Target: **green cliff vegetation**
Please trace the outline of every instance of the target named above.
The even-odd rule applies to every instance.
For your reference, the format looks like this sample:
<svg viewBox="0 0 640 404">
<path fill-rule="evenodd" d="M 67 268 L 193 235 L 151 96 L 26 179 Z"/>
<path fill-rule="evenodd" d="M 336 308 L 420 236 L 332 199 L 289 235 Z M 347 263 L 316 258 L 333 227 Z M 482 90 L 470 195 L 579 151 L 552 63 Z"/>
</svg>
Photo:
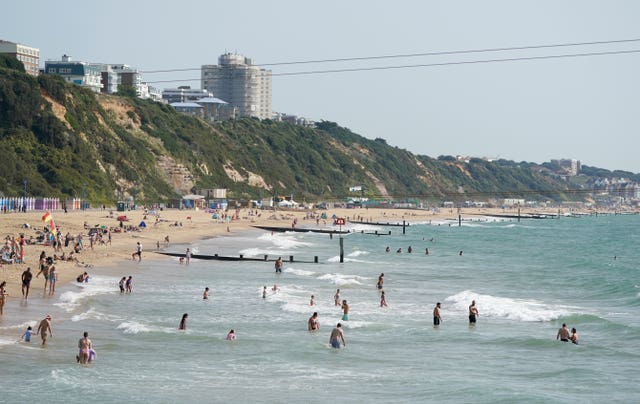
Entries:
<svg viewBox="0 0 640 404">
<path fill-rule="evenodd" d="M 35 77 L 25 74 L 21 66 L 0 57 L 0 192 L 6 195 L 21 195 L 24 178 L 28 184 L 28 194 L 36 196 L 78 197 L 85 188 L 89 199 L 93 204 L 110 203 L 136 192 L 140 202 L 164 202 L 198 189 L 227 188 L 230 199 L 252 199 L 274 195 L 293 195 L 296 200 L 339 200 L 350 195 L 349 186 L 363 186 L 362 194 L 371 198 L 439 200 L 455 198 L 484 199 L 491 197 L 518 197 L 560 200 L 575 197 L 563 191 L 572 187 L 567 181 L 544 173 L 535 164 L 473 159 L 466 164 L 441 155 L 438 159 L 419 155 L 388 145 L 384 139 L 366 139 L 332 122 L 322 121 L 313 129 L 285 123 L 246 118 L 213 124 L 175 112 L 170 106 L 124 94 L 120 96 L 97 95 L 87 90 L 67 83 L 59 77 L 46 75 Z"/>
</svg>

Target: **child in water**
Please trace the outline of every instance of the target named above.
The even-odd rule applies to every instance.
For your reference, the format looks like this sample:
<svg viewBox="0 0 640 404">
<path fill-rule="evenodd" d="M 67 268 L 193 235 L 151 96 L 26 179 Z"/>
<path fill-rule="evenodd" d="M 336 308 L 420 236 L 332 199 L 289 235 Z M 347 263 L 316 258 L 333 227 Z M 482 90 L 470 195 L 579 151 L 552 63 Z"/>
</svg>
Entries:
<svg viewBox="0 0 640 404">
<path fill-rule="evenodd" d="M 226 340 L 235 340 L 236 338 L 235 332 L 232 328 L 229 333 L 227 335 Z"/>
<path fill-rule="evenodd" d="M 32 327 L 28 325 L 27 329 L 21 338 L 22 340 L 23 338 L 25 342 L 30 342 L 31 338 L 32 333 L 33 335 Z"/>
</svg>

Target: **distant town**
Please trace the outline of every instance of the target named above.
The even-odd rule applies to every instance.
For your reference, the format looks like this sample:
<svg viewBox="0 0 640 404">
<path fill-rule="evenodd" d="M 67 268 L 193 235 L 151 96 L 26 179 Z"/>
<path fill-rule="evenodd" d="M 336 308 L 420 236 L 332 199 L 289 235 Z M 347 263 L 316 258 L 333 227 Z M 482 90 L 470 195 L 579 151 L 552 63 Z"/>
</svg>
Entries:
<svg viewBox="0 0 640 404">
<path fill-rule="evenodd" d="M 44 62 L 44 69 L 40 67 L 40 48 L 0 39 L 0 53 L 14 57 L 23 63 L 26 72 L 32 75 L 47 74 L 58 75 L 70 83 L 87 88 L 96 93 L 115 94 L 124 88 L 131 89 L 140 98 L 169 104 L 179 112 L 201 118 L 210 122 L 221 121 L 242 117 L 251 117 L 281 121 L 303 126 L 313 126 L 315 122 L 302 117 L 272 111 L 272 72 L 255 65 L 252 59 L 236 53 L 225 53 L 218 58 L 218 65 L 201 65 L 201 88 L 197 89 L 185 86 L 160 90 L 144 80 L 142 71 L 127 64 L 109 63 L 97 63 L 75 60 L 69 55 L 62 55 L 59 60 L 48 60 Z"/>
</svg>

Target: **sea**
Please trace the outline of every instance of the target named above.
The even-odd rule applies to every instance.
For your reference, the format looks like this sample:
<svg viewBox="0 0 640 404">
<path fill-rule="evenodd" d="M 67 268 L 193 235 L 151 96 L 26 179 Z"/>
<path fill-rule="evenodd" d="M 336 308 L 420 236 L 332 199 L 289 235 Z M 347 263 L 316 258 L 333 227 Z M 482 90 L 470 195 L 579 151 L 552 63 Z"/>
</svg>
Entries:
<svg viewBox="0 0 640 404">
<path fill-rule="evenodd" d="M 52 297 L 43 296 L 41 279 L 34 279 L 31 300 L 7 306 L 0 322 L 0 402 L 129 403 L 225 402 L 306 403 L 346 402 L 353 403 L 511 403 L 640 402 L 640 249 L 640 215 L 602 215 L 519 221 L 481 218 L 471 221 L 410 221 L 406 228 L 364 224 L 345 225 L 351 234 L 277 233 L 255 230 L 197 241 L 189 245 L 169 245 L 164 251 L 182 253 L 190 246 L 194 254 L 264 258 L 268 261 L 218 261 L 193 259 L 188 266 L 172 256 L 149 257 L 155 253 L 145 251 L 142 262 L 125 261 L 113 268 L 92 267 L 88 284 L 66 284 Z M 53 336 L 43 349 L 37 336 L 30 343 L 18 341 L 28 325 L 35 326 L 47 313 L 52 315 Z M 84 367 L 76 363 L 77 341 L 87 330 L 97 353 L 96 361 Z M 557 341 L 556 334 L 563 323 L 579 332 L 579 345 Z M 347 344 L 342 350 L 329 347 L 329 334 L 340 321 Z M 349 321 L 341 320 L 342 310 L 333 303 L 337 288 L 350 306 Z M 121 294 L 117 285 L 120 277 L 133 275 L 133 292 Z M 387 307 L 381 307 L 376 281 L 383 272 Z M 321 329 L 313 334 L 307 330 L 307 320 L 317 311 Z M 479 313 L 476 325 L 468 324 L 468 307 L 475 299 Z M 434 327 L 432 313 L 436 302 L 441 302 L 443 323 Z M 285 262 L 282 273 L 275 273 L 273 260 L 281 256 Z M 182 314 L 188 313 L 187 331 L 177 330 Z M 201 298 L 205 287 L 210 287 L 210 299 Z M 224 339 L 232 328 L 237 340 Z M 301 221 L 300 226 L 315 227 L 315 222 Z M 310 307 L 311 294 L 317 303 Z M 344 252 L 340 263 L 340 242 Z"/>
</svg>

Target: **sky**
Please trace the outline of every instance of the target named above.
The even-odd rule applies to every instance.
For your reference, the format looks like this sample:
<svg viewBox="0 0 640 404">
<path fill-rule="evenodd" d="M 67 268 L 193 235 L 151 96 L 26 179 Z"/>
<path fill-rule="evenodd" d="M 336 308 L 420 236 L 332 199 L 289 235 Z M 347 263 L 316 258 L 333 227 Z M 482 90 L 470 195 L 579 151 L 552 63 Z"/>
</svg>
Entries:
<svg viewBox="0 0 640 404">
<path fill-rule="evenodd" d="M 246 0 L 241 2 L 201 0 L 164 1 L 144 0 L 76 1 L 23 0 L 6 2 L 1 8 L 0 38 L 40 48 L 42 62 L 67 54 L 80 61 L 129 64 L 143 71 L 186 68 L 199 69 L 202 64 L 216 64 L 219 55 L 231 50 L 252 58 L 255 64 L 441 52 L 640 39 L 640 2 L 632 0 L 444 1 L 325 0 L 320 2 Z M 502 158 L 515 161 L 542 162 L 562 158 L 578 159 L 585 165 L 640 173 L 640 116 L 640 53 L 482 63 L 452 64 L 457 62 L 640 50 L 640 41 L 622 43 L 341 62 L 267 66 L 273 73 L 273 110 L 317 120 L 333 121 L 365 137 L 386 139 L 387 144 L 432 157 L 443 155 Z M 162 88 L 190 85 L 199 89 L 200 70 L 143 75 L 145 81 L 177 80 L 153 85 Z M 289 76 L 276 74 L 303 71 L 421 65 L 435 66 Z"/>
</svg>

